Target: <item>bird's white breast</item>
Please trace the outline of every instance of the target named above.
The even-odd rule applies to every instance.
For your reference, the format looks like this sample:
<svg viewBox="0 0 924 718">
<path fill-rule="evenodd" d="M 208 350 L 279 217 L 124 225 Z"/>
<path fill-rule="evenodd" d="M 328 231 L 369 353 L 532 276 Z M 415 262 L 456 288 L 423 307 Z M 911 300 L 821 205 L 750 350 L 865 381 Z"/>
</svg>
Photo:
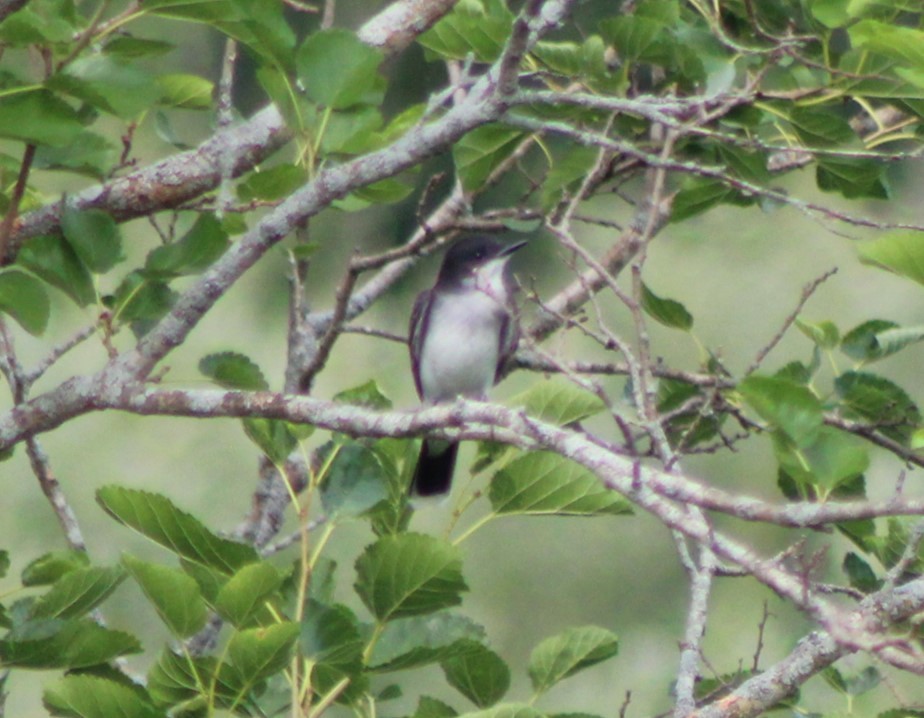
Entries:
<svg viewBox="0 0 924 718">
<path fill-rule="evenodd" d="M 461 295 L 437 295 L 431 308 L 425 340 L 421 349 L 419 368 L 424 399 L 431 402 L 448 401 L 460 396 L 483 397 L 494 382 L 498 361 L 500 331 L 505 310 L 494 298 L 482 292 L 466 292 Z"/>
</svg>

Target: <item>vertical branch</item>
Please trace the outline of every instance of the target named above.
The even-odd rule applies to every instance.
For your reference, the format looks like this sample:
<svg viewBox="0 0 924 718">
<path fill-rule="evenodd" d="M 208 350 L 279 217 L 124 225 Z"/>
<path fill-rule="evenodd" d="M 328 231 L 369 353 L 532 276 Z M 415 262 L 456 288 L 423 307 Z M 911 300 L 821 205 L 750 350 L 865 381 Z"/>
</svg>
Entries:
<svg viewBox="0 0 924 718">
<path fill-rule="evenodd" d="M 36 144 L 27 144 L 24 149 L 18 175 L 10 199 L 8 211 L 0 224 L 0 262 L 4 262 L 9 254 L 10 239 L 28 181 L 29 175 L 36 151 Z"/>
<path fill-rule="evenodd" d="M 218 88 L 217 109 L 217 122 L 219 130 L 224 130 L 232 124 L 233 118 L 233 90 L 234 76 L 238 53 L 237 41 L 229 37 L 225 43 L 221 72 Z M 231 207 L 233 200 L 231 182 L 233 178 L 234 159 L 232 153 L 226 152 L 219 155 L 220 173 L 220 179 L 218 188 L 217 207 L 219 217 Z"/>
<path fill-rule="evenodd" d="M 75 551 L 86 552 L 86 545 L 76 515 L 70 506 L 51 467 L 49 458 L 35 436 L 28 436 L 25 441 L 27 453 L 32 470 L 38 480 L 41 490 L 49 502 L 61 527 L 68 545 Z M 16 355 L 13 339 L 5 322 L 0 319 L 0 368 L 9 383 L 15 405 L 23 404 L 28 397 L 28 380 Z"/>
<path fill-rule="evenodd" d="M 708 546 L 701 546 L 699 566 L 695 566 L 691 578 L 690 602 L 688 610 L 684 639 L 681 645 L 681 655 L 675 689 L 676 697 L 674 718 L 685 718 L 691 714 L 696 706 L 694 693 L 701 653 L 701 641 L 705 633 L 708 615 L 708 604 L 717 563 L 715 555 Z"/>
</svg>

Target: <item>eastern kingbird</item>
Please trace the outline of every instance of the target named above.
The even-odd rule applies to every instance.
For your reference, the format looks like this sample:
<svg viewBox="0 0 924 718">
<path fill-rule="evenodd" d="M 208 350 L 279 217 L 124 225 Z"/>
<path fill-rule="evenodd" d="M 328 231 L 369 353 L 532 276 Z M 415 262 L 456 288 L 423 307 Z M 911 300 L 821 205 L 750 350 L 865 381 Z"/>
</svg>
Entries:
<svg viewBox="0 0 924 718">
<path fill-rule="evenodd" d="M 514 252 L 527 243 L 504 244 L 488 237 L 464 238 L 450 248 L 445 256 L 435 285 L 417 296 L 410 320 L 410 350 L 413 374 L 419 398 L 429 404 L 451 401 L 460 396 L 483 398 L 489 388 L 500 379 L 504 365 L 516 348 L 519 332 L 513 301 L 514 288 L 507 264 Z M 459 443 L 435 439 L 424 439 L 412 482 L 412 491 L 421 497 L 449 492 Z"/>
</svg>

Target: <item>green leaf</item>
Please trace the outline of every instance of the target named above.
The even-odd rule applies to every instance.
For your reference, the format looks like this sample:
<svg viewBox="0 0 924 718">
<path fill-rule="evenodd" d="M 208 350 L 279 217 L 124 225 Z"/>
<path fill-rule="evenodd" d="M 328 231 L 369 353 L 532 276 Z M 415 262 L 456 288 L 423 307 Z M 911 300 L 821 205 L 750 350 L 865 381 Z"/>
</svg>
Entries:
<svg viewBox="0 0 924 718">
<path fill-rule="evenodd" d="M 232 636 L 227 647 L 228 656 L 234 668 L 235 680 L 246 686 L 253 686 L 285 668 L 291 659 L 292 650 L 299 635 L 299 625 L 292 623 L 278 623 L 270 626 L 239 631 Z"/>
<path fill-rule="evenodd" d="M 95 567 L 91 566 L 67 572 L 58 579 L 45 594 L 40 597 L 33 605 L 32 614 L 34 618 L 56 618 L 65 619 L 83 616 L 104 601 L 124 579 L 126 573 L 119 567 Z"/>
<path fill-rule="evenodd" d="M 447 541 L 415 533 L 384 536 L 366 548 L 356 562 L 357 581 L 355 587 L 360 598 L 374 616 L 381 622 L 403 617 L 429 613 L 461 603 L 461 592 L 467 590 L 461 571 L 461 558 L 459 549 Z"/>
<path fill-rule="evenodd" d="M 86 674 L 70 674 L 43 691 L 43 703 L 52 715 L 79 718 L 158 718 L 164 714 L 155 709 L 153 705 L 145 699 L 142 691 L 118 682 Z"/>
<path fill-rule="evenodd" d="M 340 392 L 333 396 L 333 401 L 348 404 L 361 406 L 372 409 L 384 410 L 392 408 L 392 401 L 383 393 L 374 379 L 371 379 L 363 384 Z"/>
<path fill-rule="evenodd" d="M 284 199 L 308 181 L 308 173 L 303 167 L 292 164 L 283 164 L 264 170 L 255 171 L 248 175 L 246 179 L 237 186 L 238 197 L 243 201 L 263 200 L 274 201 Z"/>
<path fill-rule="evenodd" d="M 197 75 L 179 73 L 158 75 L 156 79 L 156 87 L 160 90 L 159 104 L 170 107 L 192 110 L 209 110 L 213 104 L 214 84 L 210 81 Z"/>
<path fill-rule="evenodd" d="M 523 136 L 522 131 L 498 124 L 487 124 L 470 131 L 453 146 L 452 153 L 458 175 L 465 189 L 470 190 L 478 189 L 493 171 L 515 150 Z"/>
<path fill-rule="evenodd" d="M 249 439 L 255 443 L 271 462 L 277 465 L 282 465 L 298 444 L 298 436 L 291 430 L 289 422 L 282 420 L 257 417 L 249 417 L 242 420 L 244 430 Z"/>
<path fill-rule="evenodd" d="M 543 640 L 531 653 L 528 669 L 533 687 L 537 693 L 543 693 L 560 681 L 586 668 L 608 659 L 618 653 L 618 640 L 615 634 L 603 628 L 594 626 L 569 628 L 561 633 Z"/>
<path fill-rule="evenodd" d="M 234 390 L 255 391 L 268 390 L 269 386 L 259 366 L 245 355 L 235 352 L 228 351 L 206 355 L 200 360 L 198 367 L 201 373 L 212 380 L 221 387 Z"/>
<path fill-rule="evenodd" d="M 912 280 L 924 285 L 924 249 L 922 245 L 920 233 L 907 231 L 896 231 L 887 233 L 877 239 L 861 243 L 858 250 L 862 262 L 876 266 Z"/>
<path fill-rule="evenodd" d="M 840 342 L 840 335 L 837 327 L 832 321 L 810 322 L 797 316 L 795 323 L 796 327 L 807 337 L 820 347 L 828 350 L 836 348 Z"/>
<path fill-rule="evenodd" d="M 153 76 L 136 65 L 105 54 L 89 54 L 78 58 L 52 77 L 47 83 L 50 88 L 70 95 L 98 109 L 125 119 L 133 119 L 152 106 L 159 97 Z"/>
<path fill-rule="evenodd" d="M 91 273 L 70 245 L 62 236 L 49 235 L 34 238 L 28 241 L 20 251 L 17 257 L 17 264 L 21 265 L 48 283 L 63 291 L 80 306 L 86 306 L 95 300 L 96 294 Z"/>
<path fill-rule="evenodd" d="M 75 620 L 43 619 L 18 628 L 19 634 L 10 633 L 0 643 L 0 663 L 6 668 L 59 669 L 76 669 L 103 664 L 119 656 L 141 652 L 141 646 L 135 637 L 124 632 L 108 630 L 89 620 Z M 27 631 L 29 636 L 20 636 Z"/>
<path fill-rule="evenodd" d="M 693 317 L 680 302 L 659 297 L 650 290 L 647 285 L 643 284 L 641 303 L 642 308 L 647 314 L 660 323 L 668 327 L 688 331 L 693 327 Z"/>
<path fill-rule="evenodd" d="M 220 589 L 214 601 L 214 607 L 217 613 L 236 627 L 241 628 L 253 623 L 258 614 L 263 610 L 267 601 L 278 591 L 283 581 L 283 575 L 271 564 L 262 561 L 243 566 Z"/>
<path fill-rule="evenodd" d="M 43 145 L 37 148 L 33 165 L 37 169 L 68 171 L 88 176 L 103 182 L 115 163 L 117 156 L 114 146 L 104 137 L 89 131 L 84 131 L 71 144 L 64 146 Z"/>
<path fill-rule="evenodd" d="M 67 103 L 46 90 L 39 90 L 10 95 L 0 98 L 0 136 L 40 145 L 65 146 L 73 143 L 84 130 L 84 126 L 76 112 Z"/>
<path fill-rule="evenodd" d="M 805 145 L 809 147 L 830 147 L 847 145 L 857 137 L 845 118 L 839 114 L 823 108 L 807 107 L 796 105 L 790 110 L 789 117 L 797 134 Z"/>
<path fill-rule="evenodd" d="M 505 703 L 481 710 L 462 714 L 466 718 L 545 718 L 544 714 L 529 705 L 521 703 Z"/>
<path fill-rule="evenodd" d="M 107 272 L 124 258 L 121 233 L 118 226 L 109 214 L 101 210 L 76 210 L 69 207 L 64 210 L 61 219 L 61 227 L 64 237 L 90 271 L 98 274 Z"/>
<path fill-rule="evenodd" d="M 106 41 L 103 51 L 107 54 L 124 58 L 154 57 L 164 55 L 177 47 L 168 42 L 135 37 L 127 35 L 118 35 Z"/>
<path fill-rule="evenodd" d="M 706 211 L 714 206 L 724 202 L 731 202 L 735 197 L 735 192 L 722 182 L 698 177 L 689 177 L 684 179 L 671 205 L 671 222 L 676 223 Z"/>
<path fill-rule="evenodd" d="M 869 467 L 869 456 L 865 444 L 861 439 L 831 427 L 823 426 L 815 433 L 812 442 L 795 448 L 788 443 L 775 442 L 776 454 L 781 466 L 793 479 L 804 484 L 821 486 L 826 491 L 830 491 L 862 474 Z"/>
<path fill-rule="evenodd" d="M 596 164 L 599 153 L 598 149 L 594 147 L 576 146 L 569 146 L 564 154 L 555 158 L 550 167 L 542 186 L 542 193 L 540 201 L 541 207 L 548 210 L 555 207 L 562 199 L 567 191 L 577 188 Z"/>
<path fill-rule="evenodd" d="M 389 497 L 388 481 L 384 468 L 378 455 L 374 450 L 357 442 L 332 448 L 337 452 L 321 485 L 321 499 L 325 513 L 329 516 L 359 516 L 370 510 L 381 501 Z"/>
<path fill-rule="evenodd" d="M 150 669 L 147 676 L 147 690 L 156 704 L 163 708 L 170 708 L 172 714 L 181 715 L 191 711 L 193 715 L 212 699 L 211 692 L 213 685 L 215 701 L 218 707 L 228 707 L 238 700 L 241 685 L 236 676 L 230 676 L 228 670 L 220 670 L 217 661 L 212 657 L 192 657 L 187 654 L 178 654 L 166 649 L 159 659 Z M 223 664 L 222 669 L 230 668 Z"/>
<path fill-rule="evenodd" d="M 306 609 L 300 632 L 300 648 L 303 655 L 314 663 L 334 666 L 350 674 L 358 673 L 362 668 L 362 656 L 365 646 L 356 616 L 348 607 L 341 605 L 328 606 L 316 601 L 310 601 Z"/>
<path fill-rule="evenodd" d="M 924 71 L 924 31 L 908 27 L 871 20 L 863 20 L 850 27 L 848 31 L 853 48 L 873 50 L 919 72 Z"/>
<path fill-rule="evenodd" d="M 823 415 L 821 401 L 806 387 L 781 378 L 751 375 L 739 384 L 738 390 L 748 404 L 767 422 L 784 433 L 797 446 L 802 447 L 810 445 L 815 439 L 823 424 Z"/>
<path fill-rule="evenodd" d="M 384 56 L 377 50 L 363 43 L 352 33 L 344 29 L 334 28 L 311 34 L 296 52 L 296 67 L 307 96 L 312 100 L 332 109 L 343 109 L 359 104 L 379 104 L 383 96 L 383 82 L 377 70 Z"/>
<path fill-rule="evenodd" d="M 186 638 L 196 633 L 204 627 L 208 617 L 208 608 L 203 599 L 202 594 L 195 580 L 180 570 L 170 567 L 146 562 L 124 553 L 122 559 L 123 564 L 138 584 L 172 634 L 179 638 Z"/>
<path fill-rule="evenodd" d="M 842 566 L 843 571 L 847 576 L 851 586 L 865 593 L 870 593 L 879 589 L 882 585 L 882 581 L 876 577 L 874 572 L 867 562 L 853 552 L 848 552 L 845 556 Z"/>
<path fill-rule="evenodd" d="M 4 578 L 7 574 L 9 570 L 10 566 L 10 559 L 8 551 L 4 550 L 0 550 L 0 578 Z"/>
<path fill-rule="evenodd" d="M 10 316 L 28 332 L 34 335 L 41 335 L 46 328 L 50 314 L 50 302 L 42 282 L 31 275 L 16 269 L 8 269 L 0 272 L 0 311 Z"/>
<path fill-rule="evenodd" d="M 575 385 L 566 379 L 556 376 L 549 380 L 535 383 L 533 387 L 511 399 L 509 403 L 514 406 L 523 406 L 530 415 L 560 425 L 567 425 L 590 417 L 604 410 L 605 406 L 599 397 Z"/>
<path fill-rule="evenodd" d="M 429 696 L 424 695 L 419 698 L 417 707 L 411 718 L 454 718 L 459 714 L 456 710 L 447 704 Z"/>
<path fill-rule="evenodd" d="M 211 532 L 200 522 L 189 514 L 180 510 L 166 497 L 143 491 L 110 485 L 102 487 L 97 491 L 97 502 L 116 520 L 188 560 L 217 570 L 226 574 L 231 574 L 244 565 L 258 561 L 257 552 L 250 546 L 221 538 Z"/>
<path fill-rule="evenodd" d="M 156 248 L 148 254 L 145 264 L 145 273 L 161 278 L 201 273 L 225 252 L 229 245 L 229 237 L 213 214 L 204 213 L 199 215 L 190 230 L 179 240 Z"/>
<path fill-rule="evenodd" d="M 489 493 L 492 509 L 499 514 L 556 515 L 590 516 L 627 514 L 631 512 L 631 507 L 619 494 L 604 487 L 598 478 L 585 468 L 552 452 L 533 452 L 514 459 L 492 478 Z"/>
<path fill-rule="evenodd" d="M 389 622 L 376 645 L 368 662 L 370 670 L 382 672 L 408 669 L 442 661 L 472 652 L 484 636 L 484 629 L 464 616 L 443 612 L 433 615 L 408 617 Z"/>
<path fill-rule="evenodd" d="M 921 414 L 917 406 L 902 388 L 881 376 L 859 372 L 845 372 L 835 379 L 835 389 L 849 415 L 858 416 L 876 426 L 879 432 L 908 446 L 915 428 L 921 423 Z"/>
<path fill-rule="evenodd" d="M 861 198 L 888 199 L 892 196 L 885 164 L 874 160 L 844 157 L 824 157 L 819 159 L 816 169 L 816 182 L 820 190 L 831 192 L 837 192 L 849 199 Z"/>
<path fill-rule="evenodd" d="M 113 307 L 115 318 L 126 322 L 152 322 L 158 320 L 171 309 L 178 295 L 164 282 L 146 277 L 138 270 L 129 273 L 118 286 L 110 302 Z"/>
<path fill-rule="evenodd" d="M 66 550 L 47 553 L 29 563 L 23 570 L 21 574 L 21 579 L 23 586 L 36 586 L 52 584 L 67 573 L 89 567 L 91 561 L 84 551 Z"/>
<path fill-rule="evenodd" d="M 869 320 L 850 331 L 843 339 L 841 345 L 842 350 L 851 357 L 865 362 L 869 362 L 887 357 L 914 343 L 924 340 L 924 326 L 900 327 L 892 322 L 881 320 Z"/>
<path fill-rule="evenodd" d="M 510 686 L 510 670 L 505 661 L 496 653 L 482 644 L 476 644 L 473 650 L 443 661 L 441 665 L 448 683 L 480 708 L 488 708 L 503 698 Z"/>
<path fill-rule="evenodd" d="M 416 39 L 432 55 L 436 55 L 444 59 L 454 59 L 465 60 L 471 53 L 480 62 L 493 62 L 498 56 L 509 36 L 513 20 L 513 16 L 504 3 L 492 2 L 484 3 L 479 0 L 461 0 L 455 4 L 453 11 L 445 16 L 428 31 Z"/>
</svg>

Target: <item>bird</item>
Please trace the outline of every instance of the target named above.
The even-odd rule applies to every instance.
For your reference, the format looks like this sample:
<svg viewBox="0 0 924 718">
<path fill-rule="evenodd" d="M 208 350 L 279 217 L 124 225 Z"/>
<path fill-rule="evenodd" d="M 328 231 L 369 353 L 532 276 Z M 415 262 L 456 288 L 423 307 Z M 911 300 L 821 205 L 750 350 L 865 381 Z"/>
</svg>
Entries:
<svg viewBox="0 0 924 718">
<path fill-rule="evenodd" d="M 525 241 L 505 243 L 488 236 L 469 236 L 452 245 L 446 253 L 434 285 L 418 295 L 412 309 L 409 330 L 409 345 L 413 377 L 419 398 L 426 404 L 448 402 L 460 397 L 484 399 L 488 390 L 502 378 L 505 365 L 515 350 L 519 339 L 519 328 L 514 300 L 515 287 L 508 263 L 514 253 L 526 245 Z M 450 490 L 459 443 L 431 438 L 423 440 L 411 485 L 412 494 L 423 497 L 446 494 Z"/>
</svg>

